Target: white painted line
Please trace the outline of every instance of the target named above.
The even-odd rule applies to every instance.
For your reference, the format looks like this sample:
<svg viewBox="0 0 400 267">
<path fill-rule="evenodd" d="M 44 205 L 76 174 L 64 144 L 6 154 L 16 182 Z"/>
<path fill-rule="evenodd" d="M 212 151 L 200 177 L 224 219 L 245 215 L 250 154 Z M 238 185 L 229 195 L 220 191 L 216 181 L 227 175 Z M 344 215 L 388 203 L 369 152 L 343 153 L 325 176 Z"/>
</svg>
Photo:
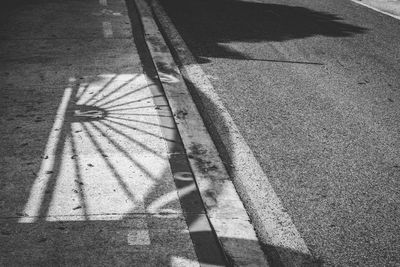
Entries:
<svg viewBox="0 0 400 267">
<path fill-rule="evenodd" d="M 72 88 L 66 88 L 62 99 L 57 111 L 56 117 L 47 142 L 43 156 L 43 158 L 40 169 L 34 182 L 31 188 L 30 194 L 26 205 L 24 209 L 24 213 L 30 217 L 23 217 L 19 219 L 19 223 L 30 223 L 36 221 L 37 217 L 39 214 L 46 188 L 50 178 L 54 174 L 52 173 L 55 161 L 57 147 L 58 147 L 60 136 L 64 122 L 65 118 L 65 114 L 71 97 L 72 92 Z"/>
<path fill-rule="evenodd" d="M 173 209 L 167 208 L 162 208 L 169 205 L 168 204 L 174 201 L 179 201 L 178 191 L 174 190 L 163 195 L 154 200 L 147 208 L 147 212 L 151 213 L 152 214 L 156 214 L 153 216 L 157 217 L 157 213 L 163 213 L 162 217 L 165 217 L 166 214 L 171 217 L 175 217 L 179 216 L 179 211 Z M 197 192 L 197 188 L 195 184 L 194 183 L 192 184 L 187 186 L 179 190 L 180 196 L 181 198 L 193 192 Z"/>
<path fill-rule="evenodd" d="M 257 226 L 260 239 L 266 244 L 270 245 L 277 248 L 283 248 L 281 256 L 282 260 L 289 266 L 296 266 L 301 263 L 301 259 L 297 259 L 290 257 L 285 257 L 285 249 L 305 255 L 311 255 L 305 243 L 288 214 L 283 207 L 281 202 L 264 172 L 234 122 L 203 70 L 197 63 L 184 41 L 163 9 L 158 3 L 158 1 L 151 1 L 153 9 L 172 46 L 179 58 L 182 65 L 181 70 L 184 77 L 190 81 L 200 93 L 205 110 L 219 110 L 212 114 L 208 114 L 218 132 L 224 145 L 228 152 L 233 165 L 232 172 L 233 179 L 241 197 L 253 205 L 248 210 L 251 215 L 253 223 Z M 209 103 L 210 109 L 206 108 L 208 100 L 214 103 Z M 222 126 L 227 124 L 227 128 Z"/>
<path fill-rule="evenodd" d="M 107 6 L 107 0 L 99 0 L 99 4 L 103 6 Z"/>
<path fill-rule="evenodd" d="M 85 221 L 89 220 L 94 221 L 121 221 L 127 218 L 128 216 L 127 214 L 123 213 L 119 214 L 91 214 L 89 218 L 85 215 L 61 215 L 51 216 L 53 215 L 46 216 L 46 221 L 51 222 L 58 222 L 62 221 L 66 222 L 71 221 L 69 222 Z"/>
<path fill-rule="evenodd" d="M 85 89 L 87 88 L 88 84 L 89 83 L 82 83 L 81 85 L 80 83 L 78 90 L 76 94 L 76 98 L 78 98 L 79 99 L 82 95 L 83 94 Z"/>
<path fill-rule="evenodd" d="M 357 0 L 350 0 L 353 2 L 359 5 L 361 5 L 371 9 L 378 12 L 394 18 L 398 20 L 400 20 L 400 16 L 395 15 L 379 9 L 362 2 Z"/>
<path fill-rule="evenodd" d="M 196 261 L 182 257 L 173 255 L 173 256 L 170 257 L 170 265 L 168 266 L 175 267 L 183 267 L 181 266 L 190 267 L 200 267 L 200 265 L 198 261 Z"/>
<path fill-rule="evenodd" d="M 103 34 L 105 38 L 112 38 L 113 36 L 113 32 L 111 22 L 105 21 L 107 22 L 103 22 Z"/>
</svg>

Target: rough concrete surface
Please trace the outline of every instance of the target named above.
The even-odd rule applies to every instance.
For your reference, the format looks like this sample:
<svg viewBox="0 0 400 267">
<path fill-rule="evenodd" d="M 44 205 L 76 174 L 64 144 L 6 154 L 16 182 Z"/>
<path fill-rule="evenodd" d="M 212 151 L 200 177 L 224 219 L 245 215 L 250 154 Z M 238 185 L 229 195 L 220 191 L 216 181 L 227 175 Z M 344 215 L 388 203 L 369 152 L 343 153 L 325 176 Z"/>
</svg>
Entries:
<svg viewBox="0 0 400 267">
<path fill-rule="evenodd" d="M 228 265 L 241 266 L 269 266 L 259 245 L 258 239 L 245 209 L 233 185 L 217 150 L 207 130 L 175 61 L 154 19 L 151 7 L 145 1 L 137 0 L 137 4 L 143 26 L 146 42 L 159 77 L 172 111 L 194 174 L 211 226 L 214 230 L 228 261 Z"/>
</svg>

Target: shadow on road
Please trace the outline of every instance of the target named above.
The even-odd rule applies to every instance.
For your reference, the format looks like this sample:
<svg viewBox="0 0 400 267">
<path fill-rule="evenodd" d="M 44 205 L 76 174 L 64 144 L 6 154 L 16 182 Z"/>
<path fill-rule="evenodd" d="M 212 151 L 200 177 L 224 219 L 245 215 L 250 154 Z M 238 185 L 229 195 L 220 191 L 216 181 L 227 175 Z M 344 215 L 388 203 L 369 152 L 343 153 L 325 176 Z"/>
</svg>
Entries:
<svg viewBox="0 0 400 267">
<path fill-rule="evenodd" d="M 100 76 L 98 70 L 89 73 L 76 70 L 77 78 L 83 76 L 90 80 L 75 81 L 71 89 L 71 100 L 66 102 L 66 113 L 60 128 L 51 128 L 57 105 L 64 95 L 58 85 L 54 94 L 43 95 L 43 103 L 36 112 L 45 109 L 45 104 L 52 102 L 41 119 L 32 112 L 32 116 L 44 125 L 30 127 L 31 123 L 21 124 L 22 118 L 11 112 L 19 107 L 21 115 L 27 116 L 24 104 L 31 104 L 32 100 L 21 97 L 28 92 L 20 87 L 20 94 L 15 96 L 16 101 L 21 98 L 25 101 L 18 106 L 9 99 L 3 99 L 11 113 L 18 118 L 16 123 L 24 126 L 26 130 L 18 135 L 13 131 L 8 138 L 18 145 L 18 155 L 10 145 L 11 155 L 3 164 L 12 171 L 2 173 L 1 184 L 3 188 L 1 199 L 2 217 L 0 238 L 1 250 L 0 265 L 39 264 L 57 265 L 62 264 L 79 265 L 83 262 L 100 263 L 105 265 L 134 263 L 138 266 L 152 264 L 173 265 L 174 260 L 184 266 L 195 259 L 190 251 L 186 223 L 190 227 L 198 221 L 197 214 L 185 219 L 174 213 L 174 208 L 181 205 L 184 211 L 187 203 L 199 198 L 198 193 L 190 192 L 179 199 L 168 198 L 171 191 L 164 179 L 169 171 L 163 167 L 155 174 L 157 167 L 153 165 L 144 165 L 128 147 L 135 146 L 162 160 L 154 149 L 146 146 L 151 138 L 169 140 L 152 132 L 151 127 L 164 127 L 135 118 L 147 116 L 143 110 L 154 108 L 139 94 L 141 89 L 129 90 L 126 85 L 136 81 L 133 73 L 115 71 L 116 75 Z M 334 15 L 319 13 L 307 9 L 277 5 L 220 1 L 177 1 L 165 1 L 169 11 L 175 14 L 173 19 L 190 20 L 190 40 L 199 44 L 200 49 L 197 54 L 206 57 L 220 57 L 246 59 L 245 55 L 225 48 L 219 44 L 233 41 L 255 42 L 268 41 L 281 41 L 321 34 L 328 36 L 350 36 L 356 33 L 362 33 L 364 29 L 343 23 Z M 264 248 L 273 266 L 281 266 L 282 262 L 274 251 L 307 259 L 308 255 L 302 255 L 285 248 L 271 248 L 264 244 Z M 145 46 L 137 41 L 139 37 L 137 24 L 133 32 L 141 60 L 149 56 L 144 56 Z M 196 247 L 196 240 L 208 240 L 210 232 L 198 230 L 191 235 Z M 193 181 L 174 181 L 178 190 L 192 186 Z M 254 241 L 229 239 L 239 249 Z M 100 218 L 100 214 L 113 215 L 108 212 L 117 208 L 120 216 Z M 217 264 L 216 262 L 198 254 L 201 263 Z M 42 154 L 47 142 L 52 148 L 52 155 Z M 122 99 L 137 94 L 135 102 L 125 103 Z M 59 67 L 60 72 L 66 72 L 58 60 L 54 60 L 54 65 Z M 43 93 L 44 89 L 38 85 L 32 95 Z M 141 175 L 135 176 L 127 166 L 136 168 Z M 53 137 L 46 141 L 49 131 L 58 133 Z M 38 139 L 32 139 L 32 129 L 36 129 Z M 25 167 L 14 165 L 14 161 L 26 163 Z M 121 203 L 108 210 L 109 203 Z M 92 150 L 85 155 L 85 146 L 89 146 Z M 28 139 L 34 149 L 28 152 Z M 107 194 L 113 197 L 113 202 L 104 198 Z M 94 172 L 101 165 L 103 173 Z M 107 155 L 106 148 L 116 156 Z M 118 74 L 128 75 L 118 80 Z M 154 77 L 153 73 L 148 71 L 147 76 Z M 102 58 L 100 53 L 92 58 Z M 79 60 L 74 64 L 83 64 Z M 217 195 L 221 188 L 216 188 Z M 30 199 L 29 192 L 34 193 Z M 113 187 L 119 191 L 114 193 Z M 89 88 L 94 85 L 96 90 Z"/>
<path fill-rule="evenodd" d="M 267 56 L 260 58 L 253 58 L 248 55 L 252 50 L 271 43 L 322 36 L 334 38 L 352 37 L 357 34 L 367 33 L 368 29 L 355 25 L 348 24 L 337 15 L 313 10 L 302 7 L 275 4 L 259 3 L 247 1 L 212 0 L 159 0 L 198 62 L 185 62 L 185 64 L 207 63 L 212 60 L 208 58 L 222 58 L 240 60 L 280 61 L 271 59 Z M 231 175 L 236 171 L 230 167 L 232 163 L 230 159 L 234 157 L 225 147 L 235 147 L 235 140 L 228 135 L 231 131 L 230 124 L 226 122 L 219 106 L 215 104 L 215 100 L 210 98 L 188 80 L 186 81 L 198 107 Z M 292 266 L 287 263 L 296 262 L 300 266 L 323 266 L 322 260 L 287 248 L 271 245 L 269 241 L 267 232 L 258 231 L 262 247 L 271 266 Z M 253 223 L 260 226 L 258 230 L 262 229 L 262 223 L 257 221 L 257 211 L 252 214 Z M 306 62 L 308 64 L 323 64 Z M 220 137 L 219 132 L 225 135 Z M 300 63 L 291 61 L 290 63 Z"/>
<path fill-rule="evenodd" d="M 156 124 L 151 121 L 143 119 L 143 115 L 164 115 L 164 119 L 170 116 L 161 110 L 167 107 L 159 105 L 156 112 L 148 112 L 155 107 L 150 103 L 163 97 L 159 93 L 147 98 L 142 91 L 148 89 L 140 85 L 140 75 L 113 75 L 107 74 L 72 81 L 71 86 L 66 89 L 60 105 L 64 107 L 64 113 L 59 109 L 44 153 L 41 161 L 31 166 L 37 173 L 30 183 L 23 181 L 32 173 L 24 172 L 19 176 L 8 176 L 17 187 L 9 188 L 2 198 L 10 209 L 18 211 L 0 220 L 0 265 L 83 265 L 176 266 L 191 266 L 199 261 L 201 265 L 223 266 L 227 263 L 221 259 L 218 243 L 212 231 L 204 226 L 205 212 L 185 155 L 181 156 L 171 169 L 165 168 L 157 170 L 156 158 L 164 162 L 168 160 L 150 145 L 158 139 L 169 142 L 174 152 L 179 151 L 181 143 L 179 136 L 175 135 L 168 138 L 158 133 L 157 128 L 172 129 L 174 124 Z M 239 249 L 252 247 L 255 241 L 222 237 L 225 242 Z M 138 152 L 142 149 L 152 157 L 152 163 L 145 162 Z M 285 248 L 281 248 L 285 253 L 305 257 Z M 217 195 L 222 188 L 214 186 L 210 189 Z M 279 260 L 274 260 L 272 266 L 283 266 Z M 271 252 L 276 248 L 267 248 L 268 256 L 274 256 Z M 133 96 L 134 100 L 126 101 L 127 96 Z M 57 118 L 63 117 L 64 121 L 59 124 Z M 196 255 L 191 249 L 192 242 L 196 250 Z M 173 177 L 176 188 L 171 187 Z M 192 232 L 187 233 L 187 225 Z"/>
<path fill-rule="evenodd" d="M 162 91 L 153 92 L 148 85 L 143 86 L 143 75 L 122 74 L 118 75 L 105 74 L 81 79 L 72 79 L 61 100 L 41 161 L 28 166 L 36 172 L 21 172 L 19 176 L 7 172 L 0 182 L 6 186 L 6 192 L 1 196 L 3 216 L 0 220 L 0 265 L 99 265 L 119 264 L 133 266 L 194 266 L 198 260 L 203 263 L 223 265 L 224 261 L 218 255 L 221 251 L 211 230 L 202 226 L 205 216 L 203 207 L 185 155 L 175 155 L 177 162 L 169 168 L 169 159 L 160 149 L 166 141 L 173 152 L 180 152 L 181 143 Z M 19 138 L 30 138 L 30 131 L 16 137 L 14 141 L 20 142 Z M 188 233 L 187 226 L 198 229 L 192 233 Z M 192 250 L 192 242 L 195 246 L 197 255 Z M 218 194 L 219 188 L 211 188 Z M 166 132 L 170 132 L 168 137 L 163 136 Z"/>
<path fill-rule="evenodd" d="M 365 33 L 367 29 L 343 22 L 341 18 L 333 14 L 320 12 L 301 7 L 240 1 L 218 0 L 159 0 L 188 44 L 199 63 L 208 63 L 207 57 L 259 60 L 270 61 L 266 59 L 253 59 L 227 45 L 232 42 L 258 43 L 267 41 L 276 42 L 310 37 L 318 35 L 333 37 L 349 37 L 355 34 Z"/>
</svg>

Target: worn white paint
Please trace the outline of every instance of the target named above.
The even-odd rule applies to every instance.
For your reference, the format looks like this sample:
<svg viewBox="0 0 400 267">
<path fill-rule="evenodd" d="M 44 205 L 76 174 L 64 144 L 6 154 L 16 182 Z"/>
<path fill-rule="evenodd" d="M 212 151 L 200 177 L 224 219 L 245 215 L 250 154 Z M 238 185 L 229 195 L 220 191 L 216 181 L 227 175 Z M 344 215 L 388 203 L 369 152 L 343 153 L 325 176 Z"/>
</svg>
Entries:
<svg viewBox="0 0 400 267">
<path fill-rule="evenodd" d="M 60 136 L 63 126 L 65 118 L 65 114 L 72 94 L 72 88 L 66 88 L 60 104 L 57 111 L 55 120 L 48 139 L 43 155 L 43 159 L 41 164 L 40 169 L 34 182 L 31 188 L 30 194 L 23 213 L 30 217 L 23 217 L 19 219 L 19 222 L 24 223 L 28 223 L 36 221 L 39 214 L 45 192 L 50 178 L 53 174 L 53 169 L 55 161 L 56 154 L 56 150 L 60 141 Z"/>
<path fill-rule="evenodd" d="M 103 32 L 104 38 L 111 38 L 113 37 L 113 33 L 112 26 L 111 22 L 107 21 L 106 21 L 102 23 L 103 27 Z"/>
<path fill-rule="evenodd" d="M 169 165 L 167 148 L 159 124 L 158 115 L 146 76 L 142 74 L 105 74 L 97 76 L 92 82 L 85 81 L 83 85 L 76 84 L 76 104 L 71 102 L 72 88 L 66 89 L 57 113 L 45 151 L 41 167 L 33 187 L 24 211 L 29 217 L 20 218 L 20 222 L 34 222 L 41 209 L 46 211 L 45 218 L 85 218 L 89 220 L 100 214 L 116 214 L 145 213 L 144 200 L 152 203 L 147 210 L 151 212 L 167 212 L 177 214 L 181 213 L 179 202 Z M 165 180 L 158 187 L 159 195 L 152 193 L 152 199 L 147 199 L 154 188 L 161 180 Z M 69 102 L 70 106 L 68 122 L 65 117 Z M 44 192 L 47 191 L 49 198 L 43 203 Z M 53 183 L 48 187 L 50 177 Z M 168 204 L 169 210 L 163 208 Z"/>
<path fill-rule="evenodd" d="M 192 184 L 187 186 L 183 188 L 179 189 L 179 195 L 178 197 L 178 190 L 174 190 L 161 196 L 152 202 L 147 208 L 147 212 L 152 213 L 150 214 L 155 214 L 156 217 L 158 213 L 168 214 L 171 216 L 178 215 L 179 211 L 172 209 L 165 208 L 163 207 L 167 206 L 174 201 L 179 202 L 179 196 L 182 197 L 181 198 L 189 194 L 197 191 L 197 189 L 196 184 Z"/>
<path fill-rule="evenodd" d="M 196 261 L 182 257 L 178 256 L 171 256 L 170 265 L 172 267 L 200 267 L 200 265 L 198 261 Z"/>
<path fill-rule="evenodd" d="M 372 6 L 368 4 L 358 0 L 350 0 L 353 2 L 359 5 L 361 5 L 371 9 L 378 12 L 394 18 L 398 20 L 400 20 L 400 16 L 393 14 L 390 13 L 379 9 Z"/>
</svg>

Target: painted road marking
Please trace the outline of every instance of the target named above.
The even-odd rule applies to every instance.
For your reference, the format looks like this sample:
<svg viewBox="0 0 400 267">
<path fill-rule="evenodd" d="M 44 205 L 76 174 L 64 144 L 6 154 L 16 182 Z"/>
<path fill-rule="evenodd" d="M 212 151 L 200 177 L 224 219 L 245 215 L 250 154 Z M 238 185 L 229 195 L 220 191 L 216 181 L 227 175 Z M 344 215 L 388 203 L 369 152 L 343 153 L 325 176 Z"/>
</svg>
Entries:
<svg viewBox="0 0 400 267">
<path fill-rule="evenodd" d="M 84 216 L 90 221 L 92 214 L 111 214 L 116 213 L 125 214 L 133 211 L 146 212 L 143 202 L 159 180 L 169 177 L 171 186 L 165 185 L 165 195 L 149 198 L 153 203 L 149 208 L 158 211 L 169 202 L 169 212 L 176 214 L 181 212 L 178 206 L 170 203 L 177 199 L 171 194 L 173 182 L 172 174 L 165 173 L 169 168 L 169 162 L 161 128 L 158 124 L 158 112 L 154 107 L 154 94 L 148 87 L 147 77 L 143 75 L 111 75 L 100 75 L 92 82 L 73 85 L 66 89 L 58 109 L 43 156 L 41 167 L 31 190 L 24 212 L 27 216 L 22 218 L 19 222 L 34 222 L 37 216 Z M 117 100 L 112 103 L 123 109 L 119 114 L 112 113 L 102 101 Z M 76 94 L 72 96 L 73 88 L 76 88 Z M 147 99 L 146 104 L 138 100 Z M 152 124 L 142 124 L 141 120 Z M 139 107 L 142 112 L 135 112 Z M 71 79 L 70 83 L 77 82 Z"/>
<path fill-rule="evenodd" d="M 183 266 L 188 267 L 200 267 L 200 264 L 196 261 L 188 259 L 183 257 L 175 256 L 171 256 L 171 260 L 170 265 L 172 267 L 179 267 Z M 210 264 L 209 266 L 211 266 Z"/>
<path fill-rule="evenodd" d="M 379 9 L 367 4 L 362 2 L 363 1 L 355 0 L 351 0 L 352 2 L 357 4 L 360 5 L 364 6 L 378 12 L 394 18 L 398 20 L 400 20 L 400 16 L 395 15 Z"/>
<path fill-rule="evenodd" d="M 52 173 L 55 161 L 56 153 L 57 148 L 59 143 L 62 130 L 65 118 L 65 114 L 71 98 L 72 92 L 72 88 L 66 88 L 60 104 L 57 111 L 55 121 L 52 128 L 44 151 L 43 158 L 40 169 L 34 182 L 31 188 L 30 194 L 26 205 L 23 213 L 30 217 L 23 217 L 19 219 L 19 222 L 24 223 L 30 223 L 36 221 L 39 214 L 43 198 L 50 178 L 53 174 Z"/>
<path fill-rule="evenodd" d="M 147 208 L 147 212 L 154 214 L 156 214 L 155 216 L 160 213 L 167 214 L 169 214 L 169 216 L 175 216 L 179 215 L 178 211 L 173 209 L 167 208 L 162 208 L 168 206 L 168 204 L 178 200 L 178 199 L 190 194 L 190 193 L 195 192 L 197 191 L 197 187 L 194 183 L 186 187 L 179 189 L 179 197 L 178 194 L 178 190 L 175 190 L 171 192 L 167 193 L 153 201 Z"/>
<path fill-rule="evenodd" d="M 107 22 L 103 22 L 103 34 L 105 38 L 112 38 L 113 36 L 113 32 L 111 22 L 105 21 Z"/>
</svg>

